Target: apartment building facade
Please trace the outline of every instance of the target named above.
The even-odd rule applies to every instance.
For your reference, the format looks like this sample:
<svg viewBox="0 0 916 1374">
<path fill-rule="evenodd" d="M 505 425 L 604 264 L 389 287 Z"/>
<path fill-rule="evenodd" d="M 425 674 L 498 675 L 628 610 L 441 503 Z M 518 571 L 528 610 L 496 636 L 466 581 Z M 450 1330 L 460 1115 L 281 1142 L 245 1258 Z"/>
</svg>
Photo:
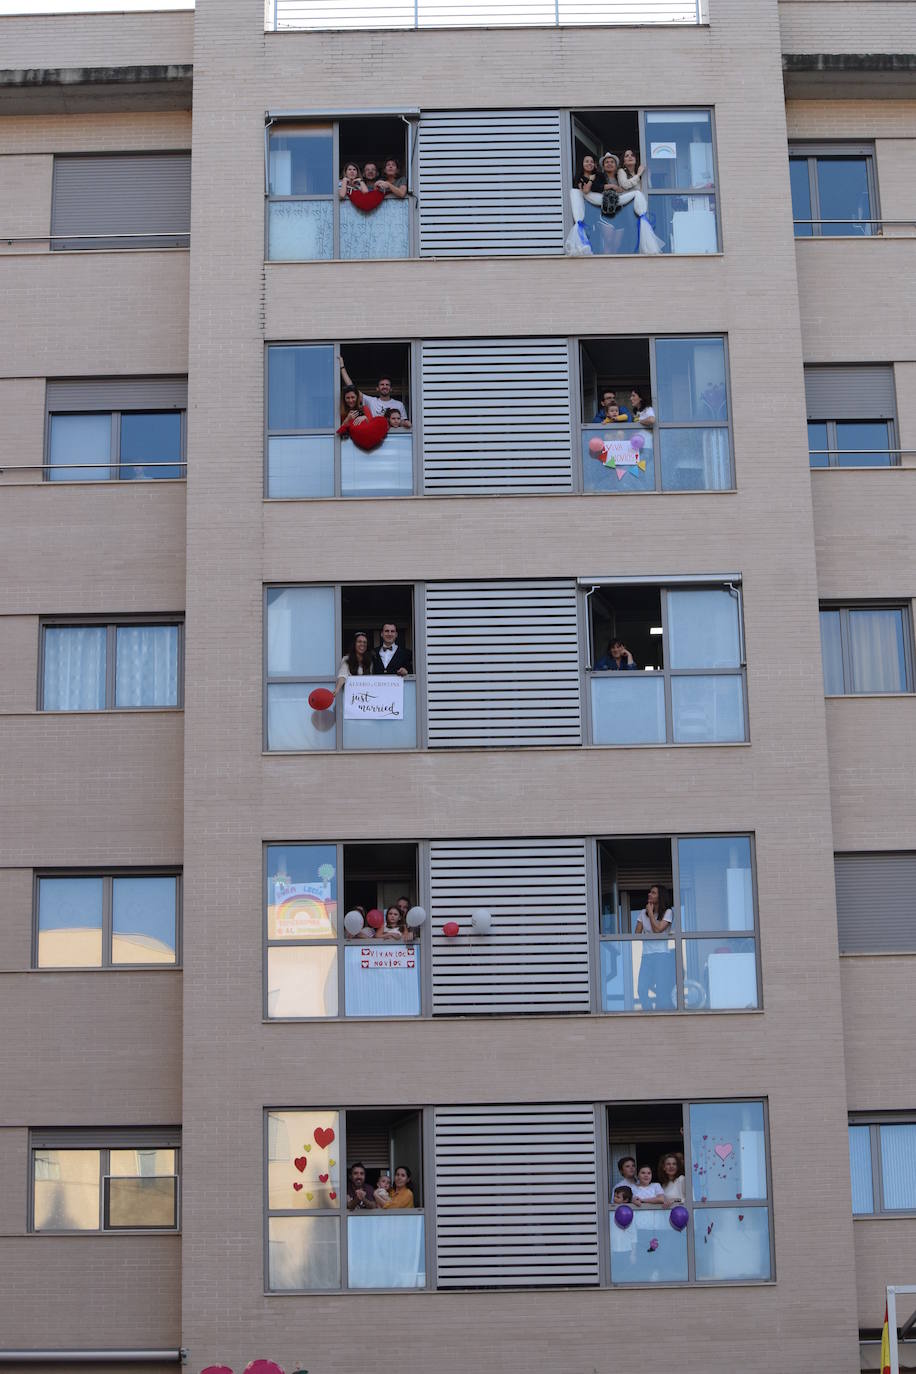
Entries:
<svg viewBox="0 0 916 1374">
<path fill-rule="evenodd" d="M 914 925 L 913 641 L 916 385 L 912 330 L 916 220 L 912 5 L 885 0 L 497 4 L 199 0 L 195 12 L 4 18 L 0 82 L 0 509 L 3 523 L 2 788 L 0 1364 L 201 1370 L 270 1357 L 284 1370 L 659 1369 L 874 1368 L 886 1285 L 916 1282 L 916 1079 L 908 1051 Z M 672 1180 L 682 1206 L 629 1208 L 615 1193 L 626 1156 Z M 587 159 L 632 149 L 639 195 L 578 194 Z M 340 408 L 348 386 L 410 420 L 366 441 Z M 346 165 L 397 162 L 386 197 L 347 195 Z M 358 638 L 385 664 L 389 626 L 401 651 L 391 673 L 359 675 Z M 393 1193 L 373 1191 L 398 1165 L 410 1172 Z M 382 938 L 401 896 L 400 940 Z"/>
</svg>

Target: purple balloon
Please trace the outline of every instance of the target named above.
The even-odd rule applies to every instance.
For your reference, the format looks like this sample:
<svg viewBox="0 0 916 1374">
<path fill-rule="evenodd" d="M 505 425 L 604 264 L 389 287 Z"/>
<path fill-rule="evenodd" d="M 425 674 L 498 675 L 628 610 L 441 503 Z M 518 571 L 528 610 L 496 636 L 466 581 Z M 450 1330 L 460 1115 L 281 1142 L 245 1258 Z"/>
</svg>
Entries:
<svg viewBox="0 0 916 1374">
<path fill-rule="evenodd" d="M 645 444 L 646 440 L 645 434 L 638 432 L 630 436 L 630 444 L 632 448 L 638 452 L 641 451 Z"/>
<path fill-rule="evenodd" d="M 633 1209 L 628 1204 L 622 1204 L 617 1206 L 614 1212 L 614 1216 L 615 1224 L 621 1229 L 626 1230 L 631 1224 L 634 1217 Z"/>
<path fill-rule="evenodd" d="M 689 1222 L 689 1211 L 684 1205 L 678 1205 L 671 1209 L 669 1218 L 671 1226 L 678 1231 L 683 1231 Z"/>
</svg>

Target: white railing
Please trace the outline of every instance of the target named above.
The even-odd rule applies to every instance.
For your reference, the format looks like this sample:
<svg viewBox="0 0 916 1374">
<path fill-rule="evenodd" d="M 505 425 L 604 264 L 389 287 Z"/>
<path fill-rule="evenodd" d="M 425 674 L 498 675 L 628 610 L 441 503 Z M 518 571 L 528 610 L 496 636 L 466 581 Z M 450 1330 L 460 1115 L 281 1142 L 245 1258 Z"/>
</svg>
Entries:
<svg viewBox="0 0 916 1374">
<path fill-rule="evenodd" d="M 916 1312 L 905 1322 L 898 1335 L 896 1299 L 898 1294 L 916 1296 L 916 1285 L 888 1285 L 886 1291 L 890 1368 L 891 1374 L 900 1374 L 899 1351 L 900 1344 L 912 1338 L 916 1323 Z"/>
<path fill-rule="evenodd" d="M 265 28 L 276 30 L 343 30 L 597 25 L 701 24 L 703 0 L 265 0 Z"/>
</svg>

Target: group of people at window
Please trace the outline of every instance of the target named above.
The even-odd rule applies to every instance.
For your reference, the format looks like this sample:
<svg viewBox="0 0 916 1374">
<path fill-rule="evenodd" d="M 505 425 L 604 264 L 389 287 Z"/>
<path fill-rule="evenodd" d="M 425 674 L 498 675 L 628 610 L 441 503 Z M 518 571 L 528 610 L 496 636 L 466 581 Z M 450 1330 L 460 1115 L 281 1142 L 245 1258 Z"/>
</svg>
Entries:
<svg viewBox="0 0 916 1374">
<path fill-rule="evenodd" d="M 375 393 L 364 392 L 353 383 L 341 355 L 340 362 L 341 390 L 339 435 L 344 438 L 354 438 L 354 428 L 370 425 L 374 442 L 360 443 L 359 447 L 373 447 L 384 439 L 389 431 L 410 430 L 411 424 L 404 403 L 392 394 L 392 380 L 386 376 L 379 377 Z"/>
<path fill-rule="evenodd" d="M 614 218 L 623 206 L 631 205 L 638 221 L 637 251 L 644 254 L 658 255 L 664 250 L 664 243 L 654 232 L 647 217 L 648 200 L 641 184 L 646 171 L 634 148 L 626 148 L 621 159 L 609 150 L 599 160 L 591 153 L 583 154 L 580 171 L 571 192 L 571 205 L 576 225 L 572 233 L 575 237 L 578 229 L 578 244 L 574 241 L 568 251 L 579 251 L 586 241 L 581 228 L 584 221 L 586 203 L 600 207 L 602 225 L 612 226 Z M 585 246 L 585 253 L 592 250 Z"/>
<path fill-rule="evenodd" d="M 387 195 L 403 200 L 408 194 L 406 176 L 402 175 L 397 157 L 388 157 L 382 165 L 384 174 L 379 173 L 379 162 L 368 160 L 361 168 L 356 162 L 350 161 L 343 166 L 338 187 L 338 195 L 341 200 L 352 199 L 359 209 L 368 210 L 374 208 Z M 370 197 L 372 203 L 367 203 L 362 197 Z"/>
<path fill-rule="evenodd" d="M 347 1211 L 358 1211 L 413 1209 L 416 1205 L 411 1185 L 412 1179 L 410 1168 L 399 1164 L 392 1175 L 386 1168 L 381 1170 L 374 1185 L 368 1182 L 366 1166 L 361 1162 L 355 1162 L 347 1168 Z"/>
<path fill-rule="evenodd" d="M 629 410 L 619 405 L 615 390 L 609 387 L 604 387 L 601 392 L 599 405 L 592 423 L 604 425 L 634 423 L 650 429 L 655 426 L 656 418 L 654 409 L 651 405 L 648 391 L 633 387 L 629 394 Z"/>
<path fill-rule="evenodd" d="M 680 1152 L 669 1152 L 661 1156 L 654 1171 L 651 1164 L 638 1164 L 634 1156 L 626 1155 L 617 1160 L 618 1177 L 613 1186 L 612 1195 L 612 1207 L 627 1205 L 639 1210 L 653 1208 L 669 1209 L 687 1202 L 684 1157 Z"/>
<path fill-rule="evenodd" d="M 354 933 L 347 931 L 347 939 L 362 943 L 368 940 L 413 943 L 418 939 L 418 932 L 407 925 L 407 915 L 412 905 L 407 896 L 402 895 L 384 911 L 383 925 L 375 929 L 369 922 L 369 911 L 363 905 L 356 905 L 351 909 L 363 915 L 363 929 Z"/>
<path fill-rule="evenodd" d="M 399 630 L 395 622 L 389 620 L 380 627 L 378 649 L 372 646 L 368 632 L 361 630 L 355 632 L 349 650 L 342 657 L 337 675 L 335 694 L 340 692 L 347 678 L 354 676 L 385 675 L 410 676 L 413 672 L 412 650 L 399 644 Z"/>
</svg>

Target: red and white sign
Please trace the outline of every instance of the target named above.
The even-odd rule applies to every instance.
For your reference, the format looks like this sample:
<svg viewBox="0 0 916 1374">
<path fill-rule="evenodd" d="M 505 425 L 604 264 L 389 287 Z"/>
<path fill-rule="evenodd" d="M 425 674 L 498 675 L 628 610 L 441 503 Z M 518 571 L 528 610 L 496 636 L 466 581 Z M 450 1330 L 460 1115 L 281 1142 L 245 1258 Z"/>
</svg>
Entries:
<svg viewBox="0 0 916 1374">
<path fill-rule="evenodd" d="M 416 957 L 415 946 L 393 942 L 361 947 L 360 952 L 360 969 L 377 970 L 387 970 L 416 969 Z"/>
</svg>

